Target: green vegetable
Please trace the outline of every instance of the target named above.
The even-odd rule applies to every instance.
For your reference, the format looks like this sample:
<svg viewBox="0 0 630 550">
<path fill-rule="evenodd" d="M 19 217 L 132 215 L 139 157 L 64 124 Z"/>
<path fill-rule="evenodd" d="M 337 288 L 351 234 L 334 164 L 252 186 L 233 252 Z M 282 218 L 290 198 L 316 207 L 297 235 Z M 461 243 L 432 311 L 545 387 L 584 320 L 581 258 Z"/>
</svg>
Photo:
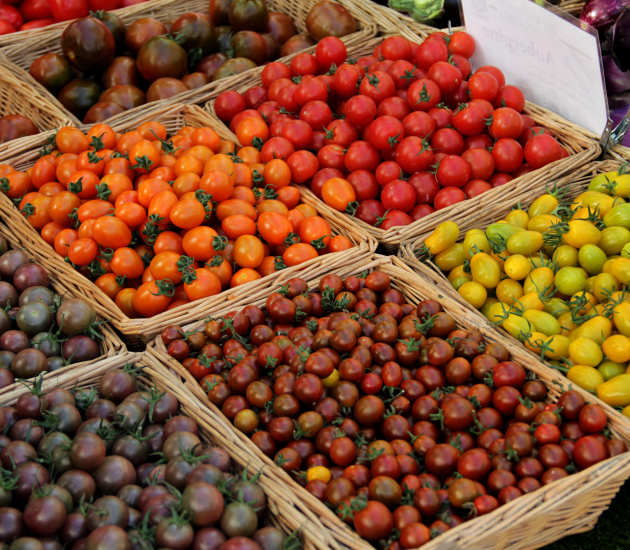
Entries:
<svg viewBox="0 0 630 550">
<path fill-rule="evenodd" d="M 415 20 L 419 22 L 426 22 L 436 18 L 442 14 L 444 6 L 444 0 L 389 0 L 388 3 L 389 7 L 399 11 L 406 12 Z"/>
</svg>

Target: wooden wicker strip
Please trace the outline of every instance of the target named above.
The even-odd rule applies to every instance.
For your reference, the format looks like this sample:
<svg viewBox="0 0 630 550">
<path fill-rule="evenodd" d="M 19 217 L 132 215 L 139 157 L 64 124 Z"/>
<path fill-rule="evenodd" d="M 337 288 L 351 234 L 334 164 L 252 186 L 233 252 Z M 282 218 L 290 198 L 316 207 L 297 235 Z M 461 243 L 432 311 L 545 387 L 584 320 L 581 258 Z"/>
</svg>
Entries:
<svg viewBox="0 0 630 550">
<path fill-rule="evenodd" d="M 229 433 L 225 434 L 217 428 L 201 403 L 155 357 L 145 354 L 125 352 L 115 357 L 102 359 L 82 368 L 64 373 L 60 371 L 43 381 L 43 392 L 56 388 L 72 389 L 98 386 L 101 378 L 108 371 L 131 363 L 141 367 L 140 386 L 155 385 L 159 390 L 171 392 L 180 401 L 182 413 L 194 419 L 198 424 L 201 437 L 204 441 L 218 446 L 227 451 L 236 464 L 252 473 L 260 472 L 259 483 L 264 490 L 268 501 L 268 519 L 287 534 L 296 529 L 301 533 L 304 549 L 309 550 L 329 548 L 339 549 L 338 544 L 322 525 L 317 516 L 284 487 L 278 484 L 267 466 L 255 460 L 249 460 L 232 440 Z M 0 406 L 14 405 L 18 398 L 30 390 L 19 384 L 12 392 L 0 395 Z"/>
<path fill-rule="evenodd" d="M 32 62 L 42 54 L 51 52 L 62 53 L 60 36 L 68 22 L 35 32 L 17 41 L 13 41 L 4 48 L 3 52 L 8 59 L 22 70 L 24 75 L 38 90 L 42 92 L 76 124 L 80 125 L 81 121 L 64 108 L 52 94 L 32 78 L 27 72 Z M 128 24 L 141 17 L 153 17 L 167 24 L 172 22 L 180 15 L 190 12 L 208 12 L 208 0 L 188 0 L 184 2 L 176 0 L 152 0 L 123 10 L 115 10 L 124 23 Z M 110 118 L 107 123 L 113 124 L 131 112 L 134 116 L 142 113 L 148 108 L 152 108 L 158 103 L 204 103 L 212 99 L 222 91 L 233 87 L 233 83 L 261 71 L 263 67 L 258 67 L 235 76 L 218 80 L 158 102 L 150 102 Z M 352 0 L 336 0 L 345 6 L 359 23 L 360 27 L 358 31 L 342 38 L 347 47 L 358 46 L 377 34 L 376 26 L 365 12 Z M 290 0 L 267 0 L 268 9 L 285 13 L 292 17 L 299 32 L 306 32 L 305 20 L 310 9 L 319 0 L 308 0 L 301 2 L 294 2 Z M 292 59 L 292 55 L 282 59 Z"/>
<path fill-rule="evenodd" d="M 48 271 L 61 274 L 61 284 L 72 294 L 87 299 L 100 316 L 107 320 L 126 337 L 128 345 L 133 348 L 140 348 L 168 325 L 188 323 L 192 320 L 209 316 L 220 305 L 234 302 L 247 297 L 256 289 L 274 285 L 276 280 L 284 280 L 307 269 L 319 274 L 330 268 L 354 263 L 371 254 L 376 249 L 376 241 L 356 231 L 347 230 L 338 217 L 322 214 L 331 226 L 334 235 L 342 233 L 350 239 L 355 246 L 348 250 L 320 256 L 297 266 L 291 267 L 238 287 L 226 290 L 220 294 L 177 307 L 150 318 L 128 318 L 111 299 L 90 281 L 64 261 L 39 235 L 5 195 L 0 193 L 0 216 L 11 225 L 16 237 Z M 218 133 L 223 137 L 229 137 L 224 128 L 215 126 L 215 121 L 199 107 L 192 105 L 165 105 L 157 109 L 144 111 L 141 116 L 130 116 L 114 127 L 118 132 L 135 128 L 144 121 L 157 120 L 164 124 L 169 132 L 174 132 L 184 125 L 216 127 Z M 0 162 L 6 162 L 18 169 L 28 169 L 39 156 L 39 149 L 53 133 L 41 135 L 34 148 L 14 158 L 3 158 L 0 154 Z"/>
<path fill-rule="evenodd" d="M 536 548 L 573 533 L 581 532 L 592 527 L 601 513 L 609 504 L 623 482 L 630 474 L 630 453 L 624 453 L 585 470 L 562 479 L 521 497 L 487 515 L 470 521 L 445 533 L 423 546 L 422 550 L 471 549 L 501 549 L 520 550 Z M 568 380 L 555 371 L 521 353 L 519 348 L 492 327 L 479 326 L 477 317 L 460 304 L 451 300 L 427 281 L 416 274 L 398 258 L 375 255 L 359 265 L 349 265 L 331 271 L 343 277 L 377 269 L 389 274 L 394 286 L 414 304 L 426 298 L 441 301 L 445 310 L 455 317 L 461 327 L 480 330 L 487 341 L 500 343 L 508 348 L 513 358 L 535 373 L 548 386 L 550 399 L 554 401 L 569 388 Z M 372 549 L 370 545 L 352 531 L 320 501 L 308 493 L 285 472 L 273 464 L 247 437 L 232 426 L 215 405 L 211 403 L 197 382 L 181 364 L 168 355 L 161 339 L 157 338 L 148 348 L 148 352 L 159 357 L 163 363 L 184 382 L 185 386 L 205 404 L 212 420 L 221 430 L 233 432 L 232 438 L 239 440 L 246 452 L 268 465 L 278 484 L 286 487 L 317 514 L 342 547 L 350 549 Z M 611 431 L 626 441 L 630 441 L 630 421 L 615 411 L 608 409 Z M 269 290 L 265 293 L 253 293 L 247 302 L 263 307 Z M 321 274 L 305 273 L 309 288 L 315 288 Z M 237 308 L 235 303 L 216 311 L 215 315 L 222 315 Z M 596 397 L 577 388 L 587 402 L 596 402 Z M 203 327 L 203 320 L 184 327 L 184 330 L 194 330 Z"/>
<path fill-rule="evenodd" d="M 100 342 L 102 354 L 100 358 L 115 356 L 125 352 L 125 345 L 114 331 L 107 323 L 102 323 L 99 328 L 102 338 Z M 0 236 L 4 237 L 13 247 L 22 249 L 30 258 L 44 266 L 30 246 L 25 246 L 17 237 L 13 228 L 9 229 L 3 222 L 0 222 Z M 68 289 L 63 285 L 63 275 L 54 270 L 47 269 L 51 285 L 56 292 L 63 297 L 68 294 Z M 92 361 L 86 361 L 69 365 L 53 372 L 49 372 L 44 375 L 44 380 L 49 380 L 58 375 L 72 372 L 83 367 Z M 0 399 L 23 386 L 18 381 L 13 384 L 0 388 Z"/>
<path fill-rule="evenodd" d="M 39 128 L 40 132 L 56 129 L 71 122 L 70 117 L 44 94 L 32 88 L 29 79 L 25 78 L 23 72 L 17 69 L 0 54 L 0 116 L 13 115 L 22 115 L 28 118 Z M 25 149 L 30 148 L 32 143 L 38 139 L 37 135 L 16 139 L 0 144 L 0 154 L 14 155 Z"/>
<path fill-rule="evenodd" d="M 330 216 L 338 216 L 347 228 L 353 228 L 357 232 L 371 236 L 389 253 L 395 253 L 402 242 L 432 229 L 446 219 L 472 211 L 478 212 L 495 203 L 507 194 L 524 187 L 533 178 L 543 177 L 549 179 L 555 178 L 567 173 L 597 158 L 601 152 L 597 136 L 540 106 L 527 102 L 524 112 L 533 118 L 537 125 L 544 126 L 551 130 L 571 156 L 554 162 L 512 180 L 501 187 L 492 189 L 476 197 L 455 204 L 428 215 L 406 226 L 398 226 L 385 230 L 368 224 L 356 218 L 332 209 L 307 189 L 304 193 L 305 201 Z M 369 54 L 382 40 L 383 36 L 369 41 L 359 47 L 348 50 L 348 57 L 358 57 Z M 237 82 L 236 91 L 243 92 L 249 88 L 261 84 L 260 74 L 255 77 Z M 210 101 L 204 108 L 221 124 L 214 110 L 214 101 Z M 408 39 L 418 41 L 418 37 L 413 38 L 407 35 Z"/>
<path fill-rule="evenodd" d="M 618 160 L 624 162 L 630 162 L 630 146 L 617 145 L 607 151 L 606 156 L 612 159 Z"/>
<path fill-rule="evenodd" d="M 557 7 L 575 16 L 579 16 L 587 0 L 562 0 Z"/>
</svg>

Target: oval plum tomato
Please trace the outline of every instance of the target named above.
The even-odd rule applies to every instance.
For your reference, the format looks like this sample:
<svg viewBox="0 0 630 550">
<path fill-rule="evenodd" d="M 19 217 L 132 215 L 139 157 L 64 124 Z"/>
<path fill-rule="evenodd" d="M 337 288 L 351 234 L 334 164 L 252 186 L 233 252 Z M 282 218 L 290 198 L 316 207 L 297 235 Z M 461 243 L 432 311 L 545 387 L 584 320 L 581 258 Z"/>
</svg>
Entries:
<svg viewBox="0 0 630 550">
<path fill-rule="evenodd" d="M 444 187 L 437 192 L 434 199 L 433 204 L 436 210 L 441 209 L 466 199 L 466 196 L 463 190 L 457 187 Z"/>
<path fill-rule="evenodd" d="M 379 163 L 380 157 L 378 152 L 371 143 L 364 141 L 354 141 L 347 150 L 345 155 L 344 162 L 346 169 L 351 172 L 363 169 L 374 173 Z"/>
<path fill-rule="evenodd" d="M 339 66 L 345 61 L 347 54 L 345 45 L 339 38 L 332 36 L 327 36 L 319 41 L 315 50 L 315 55 L 320 71 L 325 72 L 329 70 L 332 65 Z"/>
<path fill-rule="evenodd" d="M 485 149 L 478 148 L 474 148 L 463 151 L 462 158 L 467 161 L 471 168 L 471 178 L 473 179 L 488 180 L 494 172 L 495 164 L 494 158 L 490 152 Z"/>
<path fill-rule="evenodd" d="M 355 191 L 357 200 L 362 201 L 369 199 L 373 199 L 377 197 L 380 189 L 379 187 L 379 183 L 373 173 L 367 170 L 360 169 L 352 172 L 347 176 L 347 180 L 353 187 Z M 378 176 L 378 167 L 376 172 Z"/>
<path fill-rule="evenodd" d="M 377 106 L 375 102 L 372 98 L 365 95 L 358 94 L 350 98 L 345 102 L 344 109 L 344 113 L 347 121 L 355 126 L 362 128 L 365 127 L 373 121 L 377 113 Z"/>
<path fill-rule="evenodd" d="M 432 203 L 437 193 L 440 189 L 440 187 L 433 173 L 426 171 L 414 173 L 409 179 L 408 182 L 413 186 L 416 193 L 416 199 L 418 203 Z"/>
<path fill-rule="evenodd" d="M 381 151 L 388 151 L 394 149 L 403 137 L 404 129 L 401 121 L 391 116 L 380 116 L 373 121 L 367 128 L 365 134 L 366 139 L 377 149 Z"/>
<path fill-rule="evenodd" d="M 413 82 L 408 89 L 407 98 L 410 107 L 415 110 L 427 111 L 439 103 L 441 98 L 441 94 L 439 86 L 432 80 L 427 78 L 422 78 Z"/>
<path fill-rule="evenodd" d="M 525 159 L 529 166 L 533 169 L 539 168 L 549 163 L 568 156 L 567 152 L 552 136 L 544 134 L 540 134 L 531 137 L 527 142 L 525 146 Z"/>
<path fill-rule="evenodd" d="M 484 115 L 484 111 L 480 104 L 472 102 L 455 111 L 452 117 L 452 123 L 455 129 L 465 136 L 474 136 L 482 133 L 486 127 L 486 121 Z"/>
<path fill-rule="evenodd" d="M 427 39 L 417 48 L 415 59 L 416 65 L 426 72 L 433 64 L 440 61 L 446 62 L 448 59 L 448 49 L 445 41 L 441 39 Z"/>
<path fill-rule="evenodd" d="M 471 99 L 484 99 L 490 102 L 492 102 L 498 94 L 500 86 L 498 81 L 491 73 L 478 70 L 468 79 L 468 88 Z"/>
<path fill-rule="evenodd" d="M 517 139 L 521 136 L 523 129 L 523 120 L 519 112 L 509 107 L 500 107 L 494 111 L 489 129 L 489 133 L 494 139 L 509 138 Z"/>
<path fill-rule="evenodd" d="M 397 146 L 395 152 L 396 161 L 405 173 L 411 174 L 424 171 L 433 164 L 434 155 L 430 145 L 426 140 L 416 136 L 407 136 Z"/>
<path fill-rule="evenodd" d="M 395 86 L 393 80 L 390 75 L 385 72 L 379 70 L 366 74 L 359 87 L 359 93 L 372 98 L 377 103 L 388 97 L 393 96 L 395 92 Z"/>
<path fill-rule="evenodd" d="M 362 74 L 360 68 L 352 64 L 344 63 L 338 67 L 333 77 L 333 82 L 332 89 L 336 95 L 342 98 L 348 98 L 355 95 L 357 91 L 358 84 L 362 78 Z"/>
<path fill-rule="evenodd" d="M 342 178 L 332 178 L 325 182 L 322 188 L 322 198 L 328 205 L 340 211 L 344 211 L 348 205 L 356 200 L 356 194 L 351 184 L 346 180 Z"/>
<path fill-rule="evenodd" d="M 471 172 L 470 164 L 458 155 L 448 155 L 440 161 L 440 165 L 438 167 L 436 176 L 439 184 L 445 187 L 464 187 L 470 178 Z"/>
<path fill-rule="evenodd" d="M 446 61 L 438 61 L 431 65 L 428 71 L 427 76 L 438 84 L 443 94 L 450 94 L 454 92 L 458 89 L 463 78 L 461 71 L 457 67 Z"/>
<path fill-rule="evenodd" d="M 413 111 L 403 118 L 403 126 L 406 136 L 417 136 L 421 138 L 427 138 L 432 135 L 436 128 L 436 122 L 430 115 L 423 111 Z"/>
<path fill-rule="evenodd" d="M 381 200 L 386 210 L 396 209 L 405 212 L 409 212 L 416 205 L 416 194 L 412 185 L 402 180 L 395 180 L 385 185 L 381 193 Z"/>
<path fill-rule="evenodd" d="M 503 138 L 496 141 L 493 148 L 492 153 L 495 162 L 496 170 L 500 172 L 510 173 L 514 172 L 520 168 L 523 162 L 523 149 L 520 143 L 514 139 L 510 138 Z"/>
<path fill-rule="evenodd" d="M 385 211 L 383 221 L 379 225 L 379 220 L 378 218 L 375 224 L 382 229 L 386 230 L 396 226 L 402 226 L 410 224 L 413 220 L 408 214 L 400 210 L 393 209 L 395 210 Z"/>
<path fill-rule="evenodd" d="M 372 199 L 368 199 L 360 202 L 356 212 L 356 217 L 371 225 L 375 225 L 378 219 L 384 216 L 385 212 L 385 209 L 379 200 Z"/>
</svg>

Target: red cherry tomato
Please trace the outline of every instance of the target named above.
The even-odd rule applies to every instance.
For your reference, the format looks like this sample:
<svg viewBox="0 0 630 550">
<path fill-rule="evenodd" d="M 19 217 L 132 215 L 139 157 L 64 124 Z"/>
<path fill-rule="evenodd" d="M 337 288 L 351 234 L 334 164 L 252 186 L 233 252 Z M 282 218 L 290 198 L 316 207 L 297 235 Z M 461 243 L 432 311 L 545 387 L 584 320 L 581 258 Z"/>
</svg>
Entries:
<svg viewBox="0 0 630 550">
<path fill-rule="evenodd" d="M 52 17 L 52 13 L 49 0 L 24 0 L 19 7 L 22 14 L 27 21 L 50 18 Z"/>
<path fill-rule="evenodd" d="M 89 11 L 87 0 L 50 0 L 50 6 L 53 17 L 56 21 L 60 21 L 78 18 L 87 16 Z"/>
<path fill-rule="evenodd" d="M 23 23 L 23 16 L 17 8 L 8 5 L 2 4 L 0 7 L 0 19 L 1 19 L 11 24 L 16 29 L 20 27 Z"/>
</svg>

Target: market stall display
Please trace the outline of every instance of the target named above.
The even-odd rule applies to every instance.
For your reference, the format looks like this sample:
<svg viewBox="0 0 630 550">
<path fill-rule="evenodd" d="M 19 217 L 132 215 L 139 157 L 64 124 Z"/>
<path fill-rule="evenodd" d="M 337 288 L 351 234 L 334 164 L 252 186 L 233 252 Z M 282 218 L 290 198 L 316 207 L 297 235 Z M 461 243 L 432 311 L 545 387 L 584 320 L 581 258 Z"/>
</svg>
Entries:
<svg viewBox="0 0 630 550">
<path fill-rule="evenodd" d="M 576 384 L 597 394 L 605 403 L 621 408 L 630 404 L 630 396 L 625 387 L 630 350 L 626 286 L 630 275 L 630 262 L 627 257 L 630 244 L 627 191 L 629 177 L 621 163 L 609 161 L 593 164 L 561 180 L 551 188 L 540 182 L 522 194 L 517 205 L 510 207 L 510 197 L 479 219 L 461 227 L 453 220 L 443 221 L 432 233 L 403 246 L 403 256 L 417 269 L 428 269 L 419 263 L 424 260 L 441 274 L 441 284 L 451 285 L 461 299 L 482 312 L 490 322 L 503 329 L 542 359 L 563 372 Z"/>
<path fill-rule="evenodd" d="M 341 35 L 348 46 L 359 44 L 376 34 L 376 27 L 354 3 L 313 0 L 300 4 L 278 1 L 240 0 L 227 9 L 227 3 L 213 2 L 211 11 L 207 0 L 196 0 L 186 3 L 164 0 L 149 3 L 142 9 L 127 13 L 104 12 L 100 16 L 111 29 L 110 34 L 92 17 L 78 19 L 63 28 L 43 33 L 7 46 L 3 51 L 8 59 L 47 87 L 50 100 L 62 105 L 75 124 L 112 118 L 124 111 L 141 112 L 140 105 L 167 99 L 197 103 L 208 101 L 236 74 L 252 71 L 259 63 L 311 47 L 315 40 L 328 35 Z M 86 114 L 98 102 L 98 106 L 85 121 Z"/>
<path fill-rule="evenodd" d="M 264 471 L 248 471 L 225 436 L 215 433 L 200 405 L 155 359 L 130 353 L 101 361 L 78 371 L 75 377 L 60 376 L 40 386 L 21 388 L 0 400 L 1 424 L 5 433 L 2 452 L 3 477 L 0 542 L 17 547 L 36 544 L 67 545 L 85 544 L 89 547 L 151 548 L 158 545 L 170 548 L 205 547 L 230 549 L 291 548 L 315 548 L 314 537 L 326 539 L 316 518 L 301 512 L 290 496 L 277 491 Z"/>
<path fill-rule="evenodd" d="M 493 329 L 477 331 L 475 317 L 428 285 L 395 258 L 375 257 L 372 262 L 331 272 L 320 278 L 291 279 L 274 292 L 265 292 L 218 311 L 212 321 L 166 329 L 155 343 L 155 351 L 213 413 L 219 422 L 230 422 L 252 440 L 251 449 L 286 472 L 282 477 L 288 484 L 291 476 L 335 509 L 339 533 L 343 519 L 372 543 L 391 536 L 388 545 L 401 535 L 400 548 L 440 548 L 441 544 L 476 545 L 489 548 L 503 538 L 519 549 L 552 541 L 554 526 L 564 537 L 571 528 L 566 513 L 552 506 L 545 511 L 551 526 L 536 540 L 519 538 L 539 513 L 533 499 L 544 498 L 545 488 L 518 496 L 561 475 L 556 465 L 538 481 L 519 481 L 531 465 L 540 466 L 533 478 L 548 469 L 546 454 L 553 446 L 556 459 L 566 452 L 552 444 L 533 461 L 526 458 L 534 441 L 528 425 L 557 424 L 574 416 L 575 405 L 594 401 L 586 391 L 567 391 L 568 382 L 550 369 L 511 357 L 512 348 Z M 585 467 L 577 440 L 585 434 L 574 421 L 564 431 L 576 468 Z M 625 438 L 630 425 L 624 417 L 612 413 L 609 417 Z M 465 509 L 476 507 L 481 516 L 461 526 Z M 558 417 L 553 406 L 535 405 L 546 395 L 558 400 Z M 508 502 L 514 511 L 521 501 L 524 517 L 494 506 Z M 565 482 L 568 478 L 548 485 L 548 498 Z M 469 458 L 480 469 L 477 475 L 466 469 Z M 492 469 L 489 488 L 477 485 Z M 504 433 L 508 417 L 516 413 L 517 421 Z M 411 455 L 423 457 L 421 471 Z M 330 517 L 331 512 L 319 504 L 322 517 Z M 571 512 L 584 500 L 572 499 Z M 367 547 L 356 539 L 351 548 Z M 429 543 L 431 529 L 440 535 Z M 603 412 L 601 404 L 588 407 Z M 541 431 L 535 439 L 546 441 Z"/>
<path fill-rule="evenodd" d="M 232 128 L 237 138 L 250 140 L 257 137 L 286 145 L 280 150 L 288 155 L 294 149 L 308 149 L 309 169 L 294 175 L 296 181 L 309 186 L 308 200 L 319 208 L 341 211 L 344 223 L 371 235 L 389 250 L 395 250 L 400 242 L 434 226 L 439 210 L 447 207 L 449 212 L 467 212 L 506 193 L 542 170 L 551 178 L 596 157 L 600 149 L 591 134 L 526 101 L 519 89 L 506 83 L 500 69 L 486 66 L 472 75 L 468 59 L 474 51 L 474 41 L 466 32 L 456 31 L 450 39 L 438 31 L 420 43 L 395 35 L 348 51 L 347 58 L 357 58 L 356 66 L 347 62 L 342 49 L 329 47 L 324 39 L 314 54 L 298 54 L 290 64 L 268 63 L 258 81 L 242 80 L 237 90 L 223 91 L 207 108 Z M 258 134 L 238 136 L 245 119 L 257 119 L 261 128 Z M 450 54 L 456 65 L 447 62 Z M 334 69 L 325 74 L 333 62 Z M 364 77 L 361 68 L 369 70 Z"/>
</svg>

